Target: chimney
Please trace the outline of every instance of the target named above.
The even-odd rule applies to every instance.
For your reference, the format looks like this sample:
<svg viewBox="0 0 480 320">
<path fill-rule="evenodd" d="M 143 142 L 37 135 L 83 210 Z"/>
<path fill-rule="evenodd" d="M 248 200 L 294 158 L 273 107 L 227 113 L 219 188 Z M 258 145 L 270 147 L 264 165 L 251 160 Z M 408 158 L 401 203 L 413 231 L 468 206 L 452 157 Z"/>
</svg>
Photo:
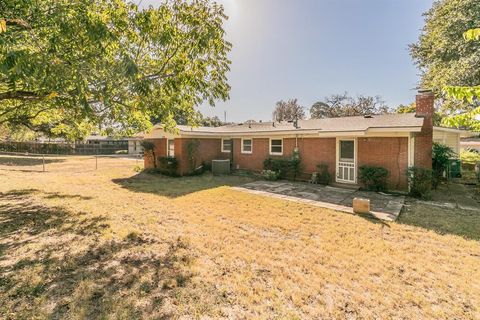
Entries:
<svg viewBox="0 0 480 320">
<path fill-rule="evenodd" d="M 430 90 L 420 89 L 416 97 L 416 113 L 417 117 L 421 117 L 433 119 L 434 109 L 434 101 L 435 97 L 432 91 Z"/>
<path fill-rule="evenodd" d="M 415 133 L 414 138 L 414 166 L 428 169 L 432 169 L 432 152 L 433 130 L 434 101 L 435 97 L 431 90 L 419 90 L 416 99 L 416 117 L 420 117 L 424 119 L 421 132 Z"/>
</svg>

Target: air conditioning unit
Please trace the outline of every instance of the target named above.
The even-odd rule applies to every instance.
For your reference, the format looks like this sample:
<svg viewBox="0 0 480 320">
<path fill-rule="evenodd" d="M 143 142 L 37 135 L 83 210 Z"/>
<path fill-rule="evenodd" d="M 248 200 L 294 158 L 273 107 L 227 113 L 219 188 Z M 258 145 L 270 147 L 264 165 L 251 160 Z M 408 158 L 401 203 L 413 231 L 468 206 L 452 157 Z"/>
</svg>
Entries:
<svg viewBox="0 0 480 320">
<path fill-rule="evenodd" d="M 212 160 L 212 174 L 215 175 L 226 175 L 230 174 L 230 160 Z"/>
</svg>

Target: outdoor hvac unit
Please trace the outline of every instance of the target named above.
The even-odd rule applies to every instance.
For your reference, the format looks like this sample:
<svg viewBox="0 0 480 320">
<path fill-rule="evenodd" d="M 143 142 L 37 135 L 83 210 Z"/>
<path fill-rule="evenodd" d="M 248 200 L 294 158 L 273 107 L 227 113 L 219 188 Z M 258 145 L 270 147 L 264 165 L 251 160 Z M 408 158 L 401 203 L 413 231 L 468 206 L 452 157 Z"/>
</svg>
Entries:
<svg viewBox="0 0 480 320">
<path fill-rule="evenodd" d="M 212 160 L 212 173 L 215 175 L 226 175 L 230 173 L 230 160 Z"/>
</svg>

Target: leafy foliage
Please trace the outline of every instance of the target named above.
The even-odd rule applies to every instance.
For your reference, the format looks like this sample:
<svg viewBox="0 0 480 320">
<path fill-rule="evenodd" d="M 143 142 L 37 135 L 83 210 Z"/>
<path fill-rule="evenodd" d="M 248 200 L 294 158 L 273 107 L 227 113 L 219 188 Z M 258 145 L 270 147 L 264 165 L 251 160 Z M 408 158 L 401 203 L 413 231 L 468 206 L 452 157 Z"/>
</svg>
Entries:
<svg viewBox="0 0 480 320">
<path fill-rule="evenodd" d="M 261 174 L 264 179 L 270 181 L 274 181 L 278 180 L 279 176 L 279 173 L 275 171 L 271 170 L 262 170 Z"/>
<path fill-rule="evenodd" d="M 157 168 L 157 161 L 155 161 L 156 157 L 155 150 L 155 144 L 152 142 L 147 140 L 143 140 L 142 142 L 141 140 L 141 145 L 143 148 L 145 153 L 151 156 L 153 160 L 154 168 Z"/>
<path fill-rule="evenodd" d="M 317 183 L 324 185 L 328 185 L 329 184 L 331 180 L 331 176 L 329 172 L 328 171 L 328 165 L 326 164 L 321 164 L 317 165 L 318 172 L 317 179 Z"/>
<path fill-rule="evenodd" d="M 190 172 L 194 172 L 197 168 L 197 158 L 198 148 L 200 144 L 200 142 L 196 139 L 194 139 L 187 144 L 187 157 L 189 164 L 189 168 Z"/>
<path fill-rule="evenodd" d="M 395 112 L 398 113 L 415 113 L 416 111 L 416 103 L 414 102 L 408 105 L 400 105 L 396 108 Z M 438 112 L 434 112 L 433 119 L 433 125 L 436 126 L 441 126 L 442 124 L 443 119 L 442 115 Z"/>
<path fill-rule="evenodd" d="M 264 160 L 264 169 L 276 172 L 278 174 L 278 178 L 283 179 L 290 179 L 295 180 L 301 172 L 301 158 L 298 152 L 295 151 L 290 158 L 268 158 Z"/>
<path fill-rule="evenodd" d="M 476 151 L 478 150 L 471 149 L 473 150 L 462 150 L 460 153 L 460 160 L 465 164 L 475 165 L 476 163 L 480 163 L 480 152 Z"/>
<path fill-rule="evenodd" d="M 382 167 L 368 166 L 361 166 L 359 169 L 359 179 L 365 186 L 368 190 L 379 191 L 386 191 L 386 181 L 388 174 L 388 170 Z"/>
<path fill-rule="evenodd" d="M 433 143 L 432 152 L 432 161 L 433 179 L 432 181 L 434 189 L 436 189 L 440 180 L 443 176 L 444 173 L 447 169 L 449 164 L 449 160 L 457 157 L 457 155 L 452 148 L 446 145 L 438 143 Z"/>
<path fill-rule="evenodd" d="M 432 170 L 420 167 L 410 167 L 407 172 L 407 176 L 410 190 L 409 194 L 414 197 L 427 199 L 431 196 L 432 178 Z"/>
<path fill-rule="evenodd" d="M 158 7 L 141 10 L 135 5 L 121 0 L 45 0 L 41 1 L 2 1 L 0 8 L 0 17 L 8 17 L 0 37 L 0 124 L 5 123 L 15 126 L 25 126 L 34 130 L 74 138 L 84 136 L 94 128 L 101 127 L 105 132 L 118 131 L 126 134 L 150 128 L 151 117 L 159 118 L 168 130 L 175 126 L 175 113 L 182 112 L 188 121 L 194 122 L 195 106 L 205 102 L 214 105 L 216 100 L 228 98 L 229 87 L 226 78 L 230 62 L 227 57 L 232 45 L 225 40 L 225 33 L 222 27 L 226 17 L 222 7 L 205 0 L 184 1 L 180 0 L 162 1 Z"/>
<path fill-rule="evenodd" d="M 474 40 L 479 41 L 480 39 L 480 28 L 474 28 L 476 29 L 471 29 L 466 31 L 463 35 L 465 40 L 468 41 L 472 41 Z"/>
<path fill-rule="evenodd" d="M 426 23 L 418 43 L 411 45 L 411 54 L 422 72 L 421 86 L 433 89 L 438 97 L 443 91 L 447 95 L 442 101 L 440 112 L 446 115 L 442 121 L 442 125 L 453 127 L 466 127 L 472 130 L 480 131 L 479 117 L 480 113 L 480 105 L 478 99 L 480 88 L 480 42 L 472 40 L 478 39 L 478 29 L 467 29 L 478 27 L 480 23 L 480 3 L 475 0 L 442 0 L 434 3 L 433 8 L 426 13 Z"/>
<path fill-rule="evenodd" d="M 162 174 L 169 176 L 175 177 L 179 175 L 177 169 L 178 171 L 178 160 L 174 157 L 158 157 L 158 164 L 157 171 Z"/>
<path fill-rule="evenodd" d="M 297 99 L 291 99 L 287 101 L 282 100 L 276 103 L 275 109 L 272 115 L 274 121 L 280 122 L 283 121 L 293 121 L 307 118 L 306 117 L 305 112 L 303 107 L 298 103 Z"/>
<path fill-rule="evenodd" d="M 355 98 L 350 96 L 346 93 L 332 95 L 323 99 L 325 100 L 314 103 L 310 109 L 310 115 L 312 119 L 333 118 L 337 117 L 356 116 L 372 114 L 381 114 L 390 112 L 389 108 L 381 98 L 380 96 L 366 96 L 360 95 Z"/>
</svg>

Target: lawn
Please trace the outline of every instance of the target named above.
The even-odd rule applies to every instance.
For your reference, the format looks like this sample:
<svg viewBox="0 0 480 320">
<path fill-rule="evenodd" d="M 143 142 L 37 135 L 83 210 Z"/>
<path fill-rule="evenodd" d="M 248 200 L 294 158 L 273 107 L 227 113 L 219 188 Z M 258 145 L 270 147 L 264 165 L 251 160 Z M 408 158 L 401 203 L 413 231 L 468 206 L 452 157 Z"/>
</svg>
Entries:
<svg viewBox="0 0 480 320">
<path fill-rule="evenodd" d="M 480 243 L 477 239 L 454 232 L 456 222 L 442 232 L 419 223 L 387 223 L 321 208 L 239 192 L 229 187 L 251 181 L 246 177 L 213 177 L 209 175 L 176 179 L 134 172 L 135 160 L 101 159 L 97 171 L 87 158 L 50 162 L 44 174 L 39 164 L 33 163 L 29 166 L 0 165 L 0 318 L 11 319 L 108 319 L 225 318 L 294 319 L 317 318 L 480 319 Z"/>
</svg>

